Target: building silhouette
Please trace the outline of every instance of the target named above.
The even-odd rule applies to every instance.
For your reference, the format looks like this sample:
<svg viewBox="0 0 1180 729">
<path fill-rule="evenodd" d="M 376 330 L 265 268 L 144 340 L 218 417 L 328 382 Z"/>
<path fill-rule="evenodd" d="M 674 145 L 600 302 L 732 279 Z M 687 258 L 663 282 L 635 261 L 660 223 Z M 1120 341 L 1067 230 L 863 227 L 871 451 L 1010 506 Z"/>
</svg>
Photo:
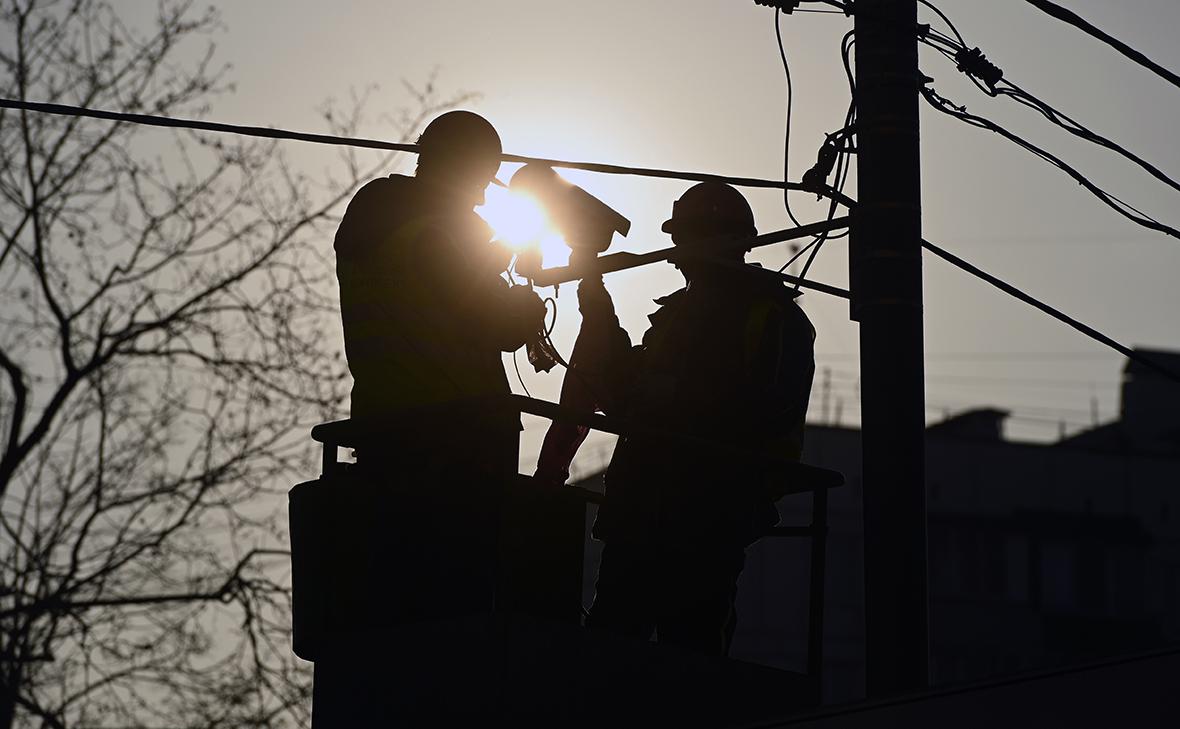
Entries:
<svg viewBox="0 0 1180 729">
<path fill-rule="evenodd" d="M 335 456 L 349 423 L 320 425 L 312 435 L 325 444 L 324 477 L 292 490 L 293 548 L 304 556 L 295 559 L 295 650 L 315 663 L 313 727 L 362 724 L 453 725 L 479 722 L 525 726 L 846 727 L 956 725 L 1112 726 L 1172 726 L 1180 701 L 1172 686 L 1180 664 L 1180 525 L 1175 511 L 1180 449 L 1174 406 L 1180 387 L 1135 365 L 1126 366 L 1119 419 L 1049 444 L 1013 442 L 1003 437 L 1004 411 L 983 407 L 931 425 L 926 432 L 932 687 L 861 702 L 865 694 L 864 582 L 859 430 L 815 424 L 808 432 L 804 461 L 844 473 L 846 484 L 829 491 L 826 511 L 805 492 L 783 498 L 778 536 L 806 536 L 810 519 L 827 512 L 828 531 L 822 657 L 809 653 L 812 569 L 811 539 L 765 537 L 751 548 L 740 584 L 738 627 L 729 659 L 707 657 L 582 629 L 577 614 L 579 561 L 583 605 L 591 598 L 599 544 L 589 539 L 600 475 L 561 489 L 521 479 L 501 556 L 510 600 L 492 612 L 399 625 L 377 620 L 397 599 L 397 560 L 410 555 L 385 543 L 389 530 L 362 528 L 356 517 L 381 505 Z M 1173 368 L 1178 354 L 1142 352 Z"/>
<path fill-rule="evenodd" d="M 1131 361 L 1125 366 L 1119 418 L 1049 444 L 1008 441 L 1002 434 L 1006 411 L 986 407 L 961 413 L 928 427 L 926 449 L 929 528 L 932 684 L 950 684 L 1067 665 L 1180 643 L 1180 386 Z M 845 473 L 847 485 L 831 492 L 826 580 L 824 694 L 827 703 L 864 697 L 863 549 L 860 470 L 861 432 L 852 427 L 809 425 L 803 461 Z M 766 538 L 751 548 L 739 591 L 739 622 L 731 657 L 798 671 L 806 659 L 807 542 Z M 787 496 L 780 504 L 784 524 L 804 523 L 810 510 L 809 494 Z M 1180 370 L 1180 353 L 1139 350 L 1164 366 Z M 586 591 L 591 595 L 595 552 L 592 542 L 587 548 Z M 601 486 L 596 475 L 578 484 L 592 489 Z"/>
</svg>

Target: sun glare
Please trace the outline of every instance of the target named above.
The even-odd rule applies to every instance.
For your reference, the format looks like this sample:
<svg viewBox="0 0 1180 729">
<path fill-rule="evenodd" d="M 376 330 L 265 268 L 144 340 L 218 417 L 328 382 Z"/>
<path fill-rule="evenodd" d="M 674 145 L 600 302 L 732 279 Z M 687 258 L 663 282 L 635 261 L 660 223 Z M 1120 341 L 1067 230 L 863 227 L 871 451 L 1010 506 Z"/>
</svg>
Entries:
<svg viewBox="0 0 1180 729">
<path fill-rule="evenodd" d="M 493 229 L 496 239 L 518 252 L 531 248 L 539 248 L 542 254 L 542 265 L 547 268 L 568 265 L 570 252 L 560 234 L 551 223 L 543 208 L 533 197 L 525 193 L 492 186 L 486 190 L 484 205 L 477 208 L 477 212 Z"/>
<path fill-rule="evenodd" d="M 542 207 L 535 199 L 524 194 L 493 186 L 486 190 L 486 202 L 477 211 L 492 228 L 497 239 L 516 250 L 538 245 L 542 239 L 552 234 L 553 230 Z"/>
</svg>

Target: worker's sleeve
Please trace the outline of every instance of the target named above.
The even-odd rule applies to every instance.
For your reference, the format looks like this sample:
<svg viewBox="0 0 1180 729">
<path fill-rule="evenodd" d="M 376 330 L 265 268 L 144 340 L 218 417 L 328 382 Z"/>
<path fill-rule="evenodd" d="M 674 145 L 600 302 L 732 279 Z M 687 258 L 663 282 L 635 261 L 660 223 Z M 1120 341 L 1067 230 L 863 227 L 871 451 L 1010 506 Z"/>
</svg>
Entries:
<svg viewBox="0 0 1180 729">
<path fill-rule="evenodd" d="M 581 280 L 578 289 L 579 310 L 582 316 L 582 324 L 571 358 L 571 364 L 578 379 L 594 392 L 596 408 L 608 414 L 620 412 L 636 370 L 638 351 L 632 344 L 629 336 L 620 323 L 611 298 L 600 277 Z"/>
<path fill-rule="evenodd" d="M 581 281 L 578 288 L 579 307 L 582 315 L 582 326 L 575 344 L 562 385 L 559 403 L 570 410 L 587 413 L 599 410 L 609 413 L 614 412 L 621 396 L 619 390 L 619 371 L 628 367 L 632 349 L 629 337 L 620 325 L 611 299 L 599 277 Z M 589 434 L 589 427 L 555 420 L 548 429 L 539 454 L 535 478 L 554 485 L 562 485 L 569 477 L 569 468 L 578 450 Z"/>
<path fill-rule="evenodd" d="M 414 247 L 421 252 L 415 285 L 421 287 L 428 295 L 421 300 L 437 302 L 440 311 L 460 322 L 469 337 L 480 340 L 501 351 L 515 351 L 544 326 L 545 307 L 541 299 L 527 287 L 511 287 L 500 277 L 494 249 L 491 244 L 456 240 L 452 233 L 440 226 L 427 226 L 416 237 Z"/>
<path fill-rule="evenodd" d="M 793 301 L 754 311 L 750 322 L 745 357 L 747 372 L 744 400 L 748 409 L 746 421 L 751 442 L 758 442 L 763 450 L 796 461 L 802 452 L 804 423 L 814 374 L 814 348 L 815 330 L 801 309 Z"/>
</svg>

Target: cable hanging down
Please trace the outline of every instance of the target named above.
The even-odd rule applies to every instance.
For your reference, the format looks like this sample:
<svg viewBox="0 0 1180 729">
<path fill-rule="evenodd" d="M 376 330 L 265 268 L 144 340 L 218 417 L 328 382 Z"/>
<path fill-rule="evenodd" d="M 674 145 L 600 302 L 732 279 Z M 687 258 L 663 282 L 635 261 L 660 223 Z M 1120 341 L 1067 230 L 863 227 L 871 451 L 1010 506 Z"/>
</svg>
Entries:
<svg viewBox="0 0 1180 729">
<path fill-rule="evenodd" d="M 783 162 L 783 181 L 789 180 L 789 166 L 793 97 L 793 86 L 789 63 L 786 55 L 784 43 L 782 38 L 779 9 L 786 13 L 791 13 L 799 3 L 795 1 L 776 8 L 772 11 L 774 17 L 774 27 L 778 49 L 785 76 L 786 90 L 786 105 Z M 783 188 L 783 204 L 789 218 L 796 227 L 802 225 L 791 208 L 789 196 L 790 190 Z M 759 2 L 758 4 L 771 4 Z"/>
</svg>

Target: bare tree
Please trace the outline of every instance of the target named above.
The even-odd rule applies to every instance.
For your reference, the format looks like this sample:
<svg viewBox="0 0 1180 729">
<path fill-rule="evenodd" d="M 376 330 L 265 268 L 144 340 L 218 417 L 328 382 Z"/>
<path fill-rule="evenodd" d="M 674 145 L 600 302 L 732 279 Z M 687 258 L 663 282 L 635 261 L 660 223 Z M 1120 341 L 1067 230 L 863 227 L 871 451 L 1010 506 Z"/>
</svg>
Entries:
<svg viewBox="0 0 1180 729">
<path fill-rule="evenodd" d="M 347 380 L 335 343 L 335 284 L 326 248 L 341 204 L 360 181 L 390 164 L 389 157 L 345 153 L 334 175 L 310 179 L 296 172 L 276 143 L 154 131 L 123 124 L 0 111 L 0 559 L 0 727 L 269 727 L 306 723 L 310 678 L 290 653 L 284 519 L 285 489 L 307 472 L 306 424 L 337 415 Z M 104 0 L 0 0 L 0 96 L 159 114 L 196 114 L 227 87 L 226 70 L 215 64 L 211 39 L 219 19 L 183 0 L 161 0 L 152 19 L 129 22 Z M 458 99 L 440 102 L 432 84 L 412 92 L 412 110 L 391 123 L 402 138 Z M 323 112 L 333 130 L 347 133 L 360 119 Z"/>
</svg>

